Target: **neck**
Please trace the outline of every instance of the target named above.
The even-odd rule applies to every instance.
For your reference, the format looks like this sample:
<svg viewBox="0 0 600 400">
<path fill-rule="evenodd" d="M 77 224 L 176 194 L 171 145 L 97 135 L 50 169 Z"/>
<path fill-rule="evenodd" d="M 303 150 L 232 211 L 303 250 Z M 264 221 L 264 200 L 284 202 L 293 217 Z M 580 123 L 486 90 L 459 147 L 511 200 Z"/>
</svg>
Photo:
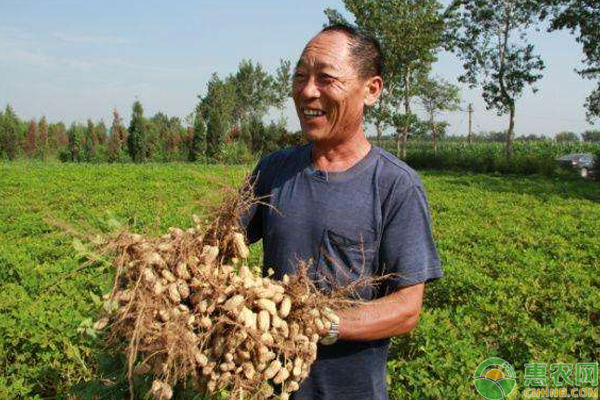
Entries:
<svg viewBox="0 0 600 400">
<path fill-rule="evenodd" d="M 325 141 L 317 141 L 313 142 L 312 152 L 312 156 L 314 164 L 317 169 L 332 172 L 337 172 L 344 171 L 352 167 L 368 154 L 371 148 L 371 145 L 365 136 L 362 127 L 356 133 L 339 142 Z"/>
</svg>

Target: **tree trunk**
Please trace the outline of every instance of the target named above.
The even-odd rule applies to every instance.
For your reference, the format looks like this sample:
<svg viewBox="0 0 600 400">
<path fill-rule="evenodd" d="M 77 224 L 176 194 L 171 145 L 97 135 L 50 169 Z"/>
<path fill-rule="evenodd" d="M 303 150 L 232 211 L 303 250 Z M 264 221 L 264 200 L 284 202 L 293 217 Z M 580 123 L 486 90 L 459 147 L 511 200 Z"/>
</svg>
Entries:
<svg viewBox="0 0 600 400">
<path fill-rule="evenodd" d="M 511 160 L 513 151 L 512 144 L 514 125 L 515 103 L 515 98 L 510 96 L 507 90 L 505 82 L 506 56 L 508 49 L 508 40 L 510 32 L 511 12 L 509 7 L 510 3 L 505 3 L 505 12 L 504 29 L 502 33 L 502 45 L 500 48 L 500 64 L 498 78 L 500 93 L 503 100 L 503 104 L 508 106 L 510 114 L 509 127 L 506 139 L 506 158 Z"/>
<path fill-rule="evenodd" d="M 406 119 L 402 134 L 402 159 L 406 159 L 406 152 L 407 138 L 410 126 L 410 120 L 409 116 L 411 115 L 410 102 L 410 89 L 411 91 L 410 82 L 411 72 L 410 68 L 408 68 L 404 77 L 404 81 L 405 85 L 404 90 L 404 108 Z"/>
<path fill-rule="evenodd" d="M 468 108 L 468 144 L 471 145 L 472 143 L 472 118 L 473 110 L 472 105 L 473 104 L 469 103 Z"/>
<path fill-rule="evenodd" d="M 435 127 L 434 116 L 432 112 L 430 115 L 430 121 L 432 136 L 433 145 L 434 155 L 438 154 L 437 153 L 437 133 Z"/>
<path fill-rule="evenodd" d="M 509 125 L 509 127 L 507 132 L 506 143 L 506 155 L 507 159 L 511 160 L 513 153 L 513 144 L 514 126 L 515 112 L 515 108 L 514 104 L 510 106 Z"/>
<path fill-rule="evenodd" d="M 402 133 L 400 129 L 397 129 L 396 132 L 396 154 L 399 155 L 400 155 L 401 151 L 401 141 Z"/>
<path fill-rule="evenodd" d="M 378 146 L 381 147 L 383 146 L 382 141 L 382 137 L 383 131 L 381 122 L 377 122 L 375 125 L 376 131 L 376 141 Z"/>
<path fill-rule="evenodd" d="M 406 159 L 407 147 L 407 143 L 408 127 L 405 127 L 402 136 L 402 159 L 404 160 Z"/>
<path fill-rule="evenodd" d="M 379 118 L 381 117 L 376 117 L 376 123 L 375 123 L 377 138 L 377 142 L 379 147 L 383 147 L 383 131 L 385 126 L 384 122 Z M 379 100 L 379 102 L 378 109 L 381 111 L 385 110 L 385 106 L 386 96 L 383 92 Z"/>
</svg>

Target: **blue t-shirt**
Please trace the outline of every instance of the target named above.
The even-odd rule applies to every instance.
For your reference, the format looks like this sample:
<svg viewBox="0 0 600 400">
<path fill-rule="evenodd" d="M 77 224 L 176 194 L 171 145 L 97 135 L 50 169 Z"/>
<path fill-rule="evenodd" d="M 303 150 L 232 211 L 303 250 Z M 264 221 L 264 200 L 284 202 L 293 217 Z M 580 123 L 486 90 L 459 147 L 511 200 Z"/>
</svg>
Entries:
<svg viewBox="0 0 600 400">
<path fill-rule="evenodd" d="M 263 239 L 264 260 L 263 273 L 272 267 L 276 280 L 295 273 L 298 260 L 310 261 L 309 274 L 325 291 L 333 284 L 343 286 L 362 277 L 389 275 L 385 282 L 375 288 L 371 284 L 357 288 L 355 295 L 366 300 L 377 298 L 401 288 L 441 277 L 442 272 L 430 226 L 430 216 L 424 188 L 417 174 L 402 161 L 378 147 L 373 146 L 365 157 L 349 169 L 341 172 L 328 172 L 315 169 L 311 156 L 312 143 L 272 153 L 262 158 L 253 173 L 256 196 L 269 196 L 264 199 L 270 206 L 258 205 L 242 218 L 250 243 Z M 319 399 L 344 400 L 387 399 L 386 378 L 386 363 L 389 339 L 365 342 L 350 342 L 341 340 L 330 346 L 319 346 L 317 360 L 313 366 L 310 375 L 291 398 L 298 400 Z"/>
</svg>

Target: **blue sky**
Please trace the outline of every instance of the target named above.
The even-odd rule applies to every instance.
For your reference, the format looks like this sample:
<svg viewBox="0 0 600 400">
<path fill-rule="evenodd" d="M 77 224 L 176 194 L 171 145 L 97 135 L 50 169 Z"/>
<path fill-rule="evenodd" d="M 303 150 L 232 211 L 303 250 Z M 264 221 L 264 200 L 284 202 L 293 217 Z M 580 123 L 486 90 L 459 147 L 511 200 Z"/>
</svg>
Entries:
<svg viewBox="0 0 600 400">
<path fill-rule="evenodd" d="M 281 58 L 296 60 L 305 43 L 325 22 L 323 11 L 326 7 L 344 9 L 341 1 L 310 0 L 301 2 L 268 0 L 174 1 L 16 1 L 0 0 L 0 107 L 9 102 L 22 118 L 46 116 L 51 121 L 62 120 L 66 122 L 104 119 L 109 124 L 114 107 L 127 119 L 132 102 L 138 97 L 149 115 L 159 111 L 182 117 L 190 113 L 213 71 L 224 75 L 235 71 L 240 60 L 250 58 L 261 63 L 268 71 L 273 71 Z M 539 90 L 535 95 L 528 91 L 517 103 L 516 133 L 540 133 L 551 135 L 563 130 L 582 131 L 591 127 L 585 120 L 584 99 L 595 84 L 580 78 L 574 71 L 581 58 L 581 50 L 573 37 L 564 32 L 548 34 L 543 32 L 534 34 L 531 39 L 546 62 L 545 77 L 537 85 Z M 473 126 L 474 131 L 506 129 L 507 119 L 486 111 L 479 91 L 462 87 L 463 104 L 472 102 L 475 110 Z M 455 82 L 461 71 L 461 63 L 450 54 L 441 54 L 433 73 Z M 466 132 L 467 118 L 465 113 L 458 112 L 441 115 L 451 124 L 450 132 L 460 134 Z M 298 129 L 298 122 L 290 103 L 285 113 L 290 129 Z"/>
</svg>

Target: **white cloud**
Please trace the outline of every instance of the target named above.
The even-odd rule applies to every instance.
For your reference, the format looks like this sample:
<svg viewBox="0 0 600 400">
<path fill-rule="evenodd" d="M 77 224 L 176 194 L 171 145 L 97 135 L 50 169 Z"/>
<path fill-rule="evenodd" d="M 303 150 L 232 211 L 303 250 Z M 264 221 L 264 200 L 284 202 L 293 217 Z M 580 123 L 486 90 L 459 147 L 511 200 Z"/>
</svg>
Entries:
<svg viewBox="0 0 600 400">
<path fill-rule="evenodd" d="M 134 43 L 130 40 L 122 37 L 109 35 L 89 35 L 77 34 L 62 32 L 55 32 L 51 35 L 60 41 L 66 43 L 78 44 L 99 45 L 120 45 L 131 44 Z"/>
<path fill-rule="evenodd" d="M 54 55 L 48 42 L 48 37 L 37 37 L 29 32 L 9 27 L 0 28 L 0 63 L 18 67 L 26 66 L 50 71 L 102 72 L 111 72 L 115 70 L 124 71 L 138 74 L 147 74 L 163 76 L 180 76 L 198 74 L 198 68 L 171 66 L 160 66 L 133 62 L 122 58 L 114 58 L 110 59 L 93 57 L 79 58 L 75 56 Z M 55 33 L 51 37 L 56 38 L 62 42 L 69 43 L 106 45 L 119 43 L 123 44 L 132 42 L 119 37 L 94 35 L 86 36 Z"/>
<path fill-rule="evenodd" d="M 54 56 L 34 48 L 28 48 L 21 46 L 6 45 L 0 42 L 0 63 L 10 64 L 18 66 L 27 66 L 39 69 L 52 70 L 58 69 L 63 71 L 65 68 L 74 69 L 81 71 L 90 71 L 95 67 L 93 63 L 83 60 L 72 58 Z"/>
</svg>

